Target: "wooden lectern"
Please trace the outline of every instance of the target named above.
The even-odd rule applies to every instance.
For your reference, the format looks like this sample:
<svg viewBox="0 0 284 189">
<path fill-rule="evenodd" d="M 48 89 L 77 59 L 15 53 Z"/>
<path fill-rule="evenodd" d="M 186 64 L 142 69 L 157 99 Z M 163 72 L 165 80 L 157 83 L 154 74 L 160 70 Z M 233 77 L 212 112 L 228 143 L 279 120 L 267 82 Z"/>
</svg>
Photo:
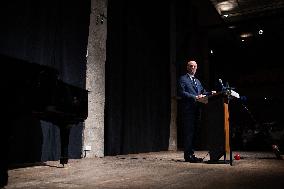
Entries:
<svg viewBox="0 0 284 189">
<path fill-rule="evenodd" d="M 238 94 L 231 90 L 228 90 L 221 92 L 213 94 L 214 95 L 207 96 L 199 100 L 198 101 L 204 104 L 203 109 L 203 126 L 205 126 L 206 134 L 206 145 L 209 151 L 210 159 L 207 163 L 230 163 L 232 166 L 232 152 L 230 144 L 230 140 L 231 136 L 230 137 L 229 114 L 229 102 L 232 97 L 239 98 Z M 229 154 L 229 161 L 226 159 Z M 224 160 L 220 160 L 221 157 L 224 157 Z"/>
</svg>

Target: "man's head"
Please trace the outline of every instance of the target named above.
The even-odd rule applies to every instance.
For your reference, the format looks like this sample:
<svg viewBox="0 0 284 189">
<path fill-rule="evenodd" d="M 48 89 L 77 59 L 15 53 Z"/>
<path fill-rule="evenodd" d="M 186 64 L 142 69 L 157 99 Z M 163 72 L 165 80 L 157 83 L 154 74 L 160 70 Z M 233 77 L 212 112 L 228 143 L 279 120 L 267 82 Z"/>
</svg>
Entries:
<svg viewBox="0 0 284 189">
<path fill-rule="evenodd" d="M 195 75 L 197 69 L 197 65 L 196 61 L 192 60 L 190 60 L 187 62 L 187 66 L 186 69 L 187 67 L 187 72 L 192 75 Z"/>
</svg>

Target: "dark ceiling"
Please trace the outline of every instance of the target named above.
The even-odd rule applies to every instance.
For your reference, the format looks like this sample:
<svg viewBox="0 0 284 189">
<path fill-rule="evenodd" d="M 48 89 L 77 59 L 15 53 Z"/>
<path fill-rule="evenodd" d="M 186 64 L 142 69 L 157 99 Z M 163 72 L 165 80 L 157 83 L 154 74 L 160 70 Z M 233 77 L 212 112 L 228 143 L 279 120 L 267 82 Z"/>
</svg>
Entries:
<svg viewBox="0 0 284 189">
<path fill-rule="evenodd" d="M 229 23 L 243 21 L 250 19 L 253 19 L 258 18 L 256 19 L 263 18 L 269 16 L 276 16 L 283 13 L 284 4 L 284 0 L 210 0 L 215 7 L 219 14 L 221 15 L 225 22 Z"/>
<path fill-rule="evenodd" d="M 239 88 L 246 88 L 246 93 L 250 92 L 261 96 L 265 94 L 269 94 L 277 96 L 277 91 L 283 91 L 284 86 L 283 65 L 283 54 L 284 52 L 282 47 L 284 43 L 284 0 L 207 0 L 212 3 L 220 17 L 223 22 L 211 26 L 209 31 L 210 47 L 213 51 L 212 58 L 215 68 L 217 77 L 226 79 Z M 268 87 L 273 88 L 271 91 Z"/>
<path fill-rule="evenodd" d="M 217 24 L 212 26 L 212 34 L 216 38 L 224 38 L 223 32 L 229 31 L 233 31 L 234 36 L 241 40 L 247 38 L 247 39 L 254 36 L 259 34 L 259 32 L 263 32 L 260 34 L 265 34 L 264 28 L 271 30 L 277 30 L 279 33 L 282 32 L 284 33 L 284 0 L 209 0 L 213 5 L 223 21 L 222 24 Z M 213 32 L 215 28 L 215 33 Z"/>
</svg>

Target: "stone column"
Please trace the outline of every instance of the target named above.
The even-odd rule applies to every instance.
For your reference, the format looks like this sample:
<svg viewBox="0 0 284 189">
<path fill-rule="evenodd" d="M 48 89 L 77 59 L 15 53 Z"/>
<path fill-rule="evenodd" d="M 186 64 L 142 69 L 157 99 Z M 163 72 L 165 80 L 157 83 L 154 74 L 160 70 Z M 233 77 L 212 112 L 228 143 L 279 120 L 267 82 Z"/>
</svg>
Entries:
<svg viewBox="0 0 284 189">
<path fill-rule="evenodd" d="M 176 80 L 176 23 L 175 18 L 176 20 L 175 9 L 175 5 L 174 1 L 171 1 L 170 4 L 170 68 L 169 66 L 171 77 L 171 113 L 170 128 L 170 132 L 169 145 L 168 150 L 172 150 L 173 151 L 177 150 L 177 101 Z"/>
<path fill-rule="evenodd" d="M 88 117 L 85 124 L 83 135 L 83 157 L 104 157 L 104 119 L 105 97 L 105 72 L 106 50 L 107 24 L 107 0 L 91 0 L 91 10 L 90 19 L 89 34 L 87 52 L 87 60 L 86 83 L 86 88 L 89 92 L 88 101 Z"/>
</svg>

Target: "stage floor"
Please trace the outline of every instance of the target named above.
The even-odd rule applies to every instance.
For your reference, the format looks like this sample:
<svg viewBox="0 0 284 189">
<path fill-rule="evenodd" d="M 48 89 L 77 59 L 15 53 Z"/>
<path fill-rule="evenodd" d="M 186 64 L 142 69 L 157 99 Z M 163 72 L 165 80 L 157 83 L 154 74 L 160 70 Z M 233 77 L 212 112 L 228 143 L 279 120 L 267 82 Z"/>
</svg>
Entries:
<svg viewBox="0 0 284 189">
<path fill-rule="evenodd" d="M 168 150 L 167 152 L 157 152 L 136 154 L 115 156 L 109 156 L 102 158 L 93 158 L 71 159 L 67 165 L 63 168 L 58 161 L 50 161 L 39 164 L 24 165 L 9 170 L 9 183 L 5 188 L 9 189 L 14 188 L 27 188 L 31 189 L 36 188 L 78 188 L 103 189 L 128 188 L 132 189 L 157 188 L 165 189 L 170 188 L 188 188 L 192 189 L 197 188 L 228 189 L 237 188 L 235 189 L 258 188 L 284 188 L 284 160 L 277 160 L 275 155 L 271 152 L 233 152 L 233 155 L 239 153 L 242 159 L 233 161 L 233 165 L 227 164 L 187 163 L 183 161 L 183 155 L 182 151 L 173 152 Z M 196 154 L 200 157 L 204 157 L 204 160 L 209 160 L 209 155 L 204 151 L 197 151 Z"/>
</svg>

